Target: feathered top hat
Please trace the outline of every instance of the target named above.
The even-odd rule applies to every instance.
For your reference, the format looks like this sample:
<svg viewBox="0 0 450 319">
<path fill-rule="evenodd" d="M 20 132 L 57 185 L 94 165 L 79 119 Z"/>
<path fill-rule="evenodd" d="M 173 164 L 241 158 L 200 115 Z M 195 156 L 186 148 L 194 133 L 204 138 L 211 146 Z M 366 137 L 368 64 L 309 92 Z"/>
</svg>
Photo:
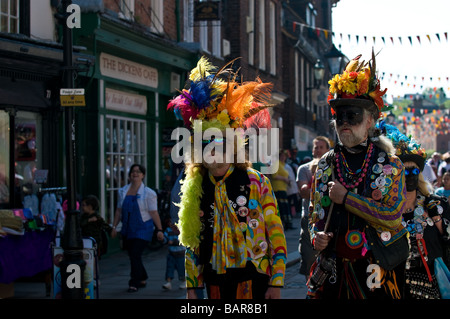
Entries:
<svg viewBox="0 0 450 319">
<path fill-rule="evenodd" d="M 247 128 L 253 126 L 270 128 L 270 116 L 267 109 L 271 96 L 272 83 L 263 83 L 258 77 L 255 81 L 237 82 L 237 74 L 230 67 L 236 59 L 228 63 L 215 73 L 211 73 L 217 69 L 203 56 L 195 68 L 190 71 L 188 88 L 182 90 L 180 95 L 171 100 L 168 105 L 168 109 L 173 109 L 177 118 L 183 121 L 186 127 L 195 131 L 200 130 L 204 131 L 208 128 L 217 128 L 223 130 L 227 128 Z M 195 126 L 194 120 L 201 120 L 201 127 Z"/>
<path fill-rule="evenodd" d="M 425 163 L 427 156 L 425 149 L 411 136 L 407 136 L 400 132 L 396 126 L 391 125 L 387 124 L 383 121 L 380 121 L 376 126 L 391 140 L 396 151 L 395 155 L 397 155 L 403 163 L 410 161 L 414 162 L 419 167 L 420 171 L 423 171 Z"/>
<path fill-rule="evenodd" d="M 382 96 L 386 93 L 387 89 L 381 90 L 379 80 L 376 74 L 376 68 L 375 55 L 372 49 L 372 60 L 366 63 L 364 61 L 360 62 L 359 60 L 362 55 L 359 55 L 349 62 L 342 74 L 337 74 L 328 82 L 330 86 L 329 89 L 328 103 L 330 104 L 332 114 L 334 115 L 337 107 L 344 105 L 351 105 L 366 108 L 374 115 L 375 119 L 379 117 L 384 107 Z"/>
</svg>

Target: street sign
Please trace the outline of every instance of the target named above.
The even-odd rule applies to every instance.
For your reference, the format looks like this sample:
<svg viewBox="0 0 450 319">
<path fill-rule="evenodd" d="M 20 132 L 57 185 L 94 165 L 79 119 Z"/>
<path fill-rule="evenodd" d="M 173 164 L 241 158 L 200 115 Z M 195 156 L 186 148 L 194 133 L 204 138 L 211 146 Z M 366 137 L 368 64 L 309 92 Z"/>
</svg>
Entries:
<svg viewBox="0 0 450 319">
<path fill-rule="evenodd" d="M 65 89 L 60 89 L 60 100 L 61 106 L 86 106 L 85 101 L 84 89 L 73 89 L 63 88 Z"/>
</svg>

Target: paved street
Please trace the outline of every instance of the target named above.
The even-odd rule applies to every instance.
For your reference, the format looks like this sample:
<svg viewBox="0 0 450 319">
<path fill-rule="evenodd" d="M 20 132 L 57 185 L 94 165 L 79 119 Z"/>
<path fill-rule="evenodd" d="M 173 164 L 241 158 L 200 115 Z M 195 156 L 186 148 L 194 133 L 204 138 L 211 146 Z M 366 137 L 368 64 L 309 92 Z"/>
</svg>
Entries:
<svg viewBox="0 0 450 319">
<path fill-rule="evenodd" d="M 184 299 L 186 294 L 186 289 L 178 289 L 179 283 L 176 278 L 173 282 L 173 286 L 172 290 L 166 290 L 162 288 L 164 281 L 166 261 L 167 245 L 155 251 L 147 250 L 144 255 L 144 262 L 149 278 L 147 281 L 147 286 L 134 293 L 127 293 L 129 274 L 129 261 L 126 252 L 122 251 L 107 256 L 99 261 L 99 299 Z M 285 288 L 282 291 L 282 299 L 304 299 L 306 294 L 305 277 L 298 273 L 299 263 L 298 243 L 300 220 L 299 218 L 294 218 L 294 222 L 296 229 L 286 231 L 288 254 L 288 266 L 286 272 Z M 19 282 L 14 285 L 15 294 L 13 299 L 53 299 L 45 296 L 45 285 L 41 282 Z"/>
</svg>

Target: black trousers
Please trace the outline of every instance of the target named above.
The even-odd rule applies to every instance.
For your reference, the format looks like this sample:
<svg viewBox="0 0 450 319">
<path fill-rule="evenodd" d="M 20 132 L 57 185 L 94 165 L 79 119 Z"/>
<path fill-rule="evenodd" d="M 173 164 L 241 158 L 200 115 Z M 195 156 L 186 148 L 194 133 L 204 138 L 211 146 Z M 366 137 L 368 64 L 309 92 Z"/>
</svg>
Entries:
<svg viewBox="0 0 450 319">
<path fill-rule="evenodd" d="M 147 246 L 149 242 L 148 241 L 136 238 L 126 239 L 127 243 L 126 242 L 129 257 L 131 266 L 130 278 L 129 282 L 129 286 L 138 287 L 141 281 L 145 281 L 148 277 L 148 276 L 142 261 L 142 255 L 144 250 Z"/>
</svg>

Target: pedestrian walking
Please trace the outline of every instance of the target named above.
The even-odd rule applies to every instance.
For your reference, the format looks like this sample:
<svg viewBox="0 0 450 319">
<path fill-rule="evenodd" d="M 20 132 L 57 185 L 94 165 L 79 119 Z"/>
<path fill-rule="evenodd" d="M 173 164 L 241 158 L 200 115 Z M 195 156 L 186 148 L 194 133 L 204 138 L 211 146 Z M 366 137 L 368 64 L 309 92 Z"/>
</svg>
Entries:
<svg viewBox="0 0 450 319">
<path fill-rule="evenodd" d="M 146 171 L 145 167 L 139 164 L 133 164 L 130 168 L 128 176 L 131 183 L 119 189 L 117 207 L 114 218 L 113 229 L 111 234 L 112 238 L 117 237 L 117 232 L 116 228 L 120 221 L 122 224 L 121 233 L 124 238 L 124 244 L 128 252 L 131 268 L 128 292 L 137 292 L 139 288 L 146 286 L 147 273 L 142 261 L 142 254 L 145 248 L 151 241 L 153 236 L 153 232 L 156 231 L 158 240 L 162 241 L 164 238 L 161 222 L 158 212 L 157 201 L 157 194 L 150 188 L 144 185 L 144 180 Z"/>
</svg>

